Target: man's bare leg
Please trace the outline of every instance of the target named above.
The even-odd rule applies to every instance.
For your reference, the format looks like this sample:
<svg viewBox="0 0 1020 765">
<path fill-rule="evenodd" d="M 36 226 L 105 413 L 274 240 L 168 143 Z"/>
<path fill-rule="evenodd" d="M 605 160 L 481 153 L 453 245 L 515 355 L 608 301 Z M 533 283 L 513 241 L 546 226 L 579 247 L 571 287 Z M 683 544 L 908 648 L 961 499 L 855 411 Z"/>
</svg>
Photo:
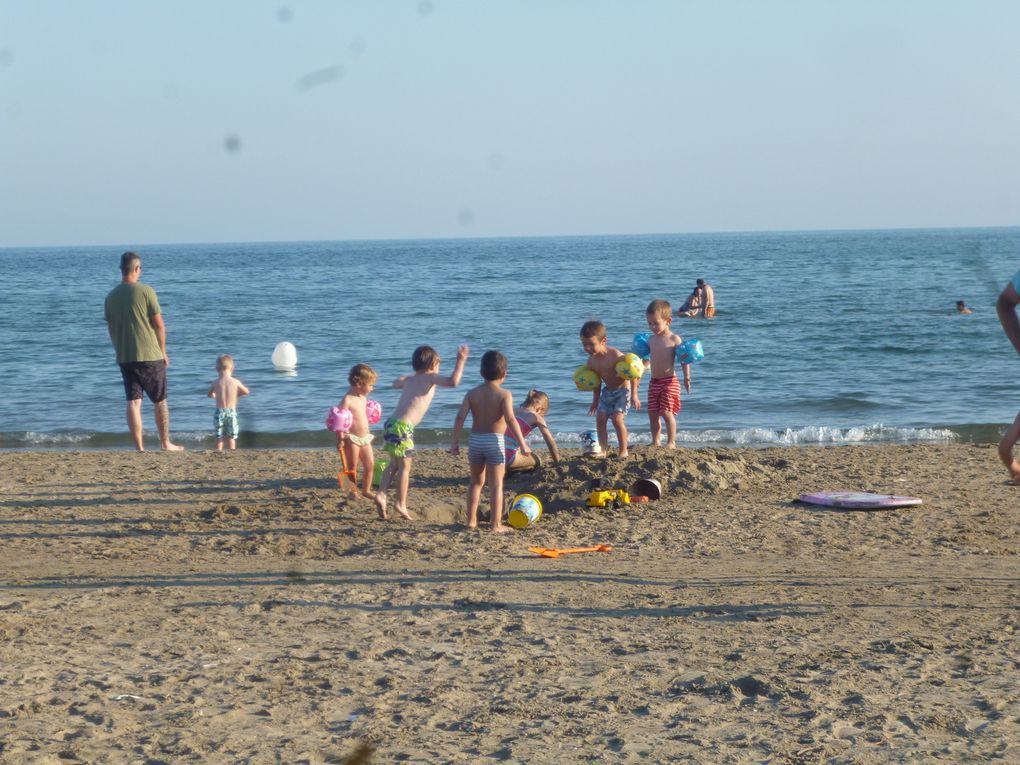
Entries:
<svg viewBox="0 0 1020 765">
<path fill-rule="evenodd" d="M 170 417 L 168 404 L 165 399 L 155 404 L 155 418 L 162 449 L 168 451 L 179 451 L 184 450 L 184 447 L 174 444 L 170 441 L 169 424 Z"/>
<path fill-rule="evenodd" d="M 126 417 L 129 430 L 138 451 L 144 451 L 142 418 L 141 411 L 142 399 L 135 399 L 127 401 L 126 412 Z"/>
</svg>

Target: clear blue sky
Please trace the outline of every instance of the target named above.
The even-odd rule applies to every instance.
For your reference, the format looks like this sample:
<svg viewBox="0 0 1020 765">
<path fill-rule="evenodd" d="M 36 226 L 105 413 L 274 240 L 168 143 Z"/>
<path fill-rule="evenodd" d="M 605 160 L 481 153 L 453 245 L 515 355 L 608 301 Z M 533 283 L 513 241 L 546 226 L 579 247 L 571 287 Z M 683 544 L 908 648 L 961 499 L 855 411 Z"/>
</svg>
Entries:
<svg viewBox="0 0 1020 765">
<path fill-rule="evenodd" d="M 336 0 L 0 0 L 0 246 L 84 244 L 1010 225 L 1020 220 L 1020 4 L 1012 0 L 619 0 Z"/>
</svg>

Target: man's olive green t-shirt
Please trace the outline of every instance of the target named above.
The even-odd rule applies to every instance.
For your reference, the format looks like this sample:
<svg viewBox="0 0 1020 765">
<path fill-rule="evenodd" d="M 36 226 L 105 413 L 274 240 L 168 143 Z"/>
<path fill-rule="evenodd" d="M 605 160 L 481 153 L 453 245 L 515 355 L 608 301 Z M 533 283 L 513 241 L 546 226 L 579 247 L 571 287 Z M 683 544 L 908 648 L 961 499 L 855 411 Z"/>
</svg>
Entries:
<svg viewBox="0 0 1020 765">
<path fill-rule="evenodd" d="M 153 361 L 162 360 L 163 356 L 156 333 L 150 322 L 150 318 L 160 313 L 160 308 L 155 291 L 148 285 L 136 282 L 132 284 L 121 283 L 108 294 L 105 301 L 104 313 L 111 330 L 111 338 L 116 350 L 118 363 Z"/>
</svg>

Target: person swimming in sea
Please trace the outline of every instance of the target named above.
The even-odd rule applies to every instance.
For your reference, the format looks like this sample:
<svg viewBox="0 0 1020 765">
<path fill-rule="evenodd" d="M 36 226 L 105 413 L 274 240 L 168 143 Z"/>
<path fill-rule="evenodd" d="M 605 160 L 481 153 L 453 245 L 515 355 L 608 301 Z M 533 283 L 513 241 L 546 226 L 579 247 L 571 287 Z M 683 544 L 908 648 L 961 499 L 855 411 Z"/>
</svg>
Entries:
<svg viewBox="0 0 1020 765">
<path fill-rule="evenodd" d="M 678 316 L 710 318 L 715 316 L 716 311 L 714 303 L 714 290 L 704 279 L 698 278 L 694 289 L 677 311 Z"/>
</svg>

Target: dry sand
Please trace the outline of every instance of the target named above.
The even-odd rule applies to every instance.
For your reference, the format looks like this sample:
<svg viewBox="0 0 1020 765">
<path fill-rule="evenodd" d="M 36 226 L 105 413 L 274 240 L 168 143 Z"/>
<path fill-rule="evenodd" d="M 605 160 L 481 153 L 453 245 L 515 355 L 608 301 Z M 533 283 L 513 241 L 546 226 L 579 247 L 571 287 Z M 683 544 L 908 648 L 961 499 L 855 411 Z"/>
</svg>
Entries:
<svg viewBox="0 0 1020 765">
<path fill-rule="evenodd" d="M 723 450 L 639 451 L 626 463 L 593 463 L 571 451 L 561 466 L 511 480 L 512 487 L 542 497 L 547 512 L 533 528 L 502 537 L 462 528 L 466 467 L 462 458 L 431 450 L 416 459 L 411 501 L 419 522 L 379 521 L 370 502 L 345 500 L 336 488 L 337 457 L 330 451 L 19 453 L 0 453 L 0 761 L 7 763 L 343 763 L 365 742 L 376 748 L 371 762 L 557 762 L 847 763 L 1020 761 L 1019 488 L 1006 486 L 993 447 L 952 445 Z M 886 512 L 833 511 L 794 503 L 799 493 L 842 488 L 923 496 L 921 508 Z M 656 476 L 666 488 L 664 500 L 615 511 L 584 508 L 587 481 L 604 471 L 610 484 Z M 528 546 L 564 547 L 608 543 L 613 551 L 542 560 L 527 553 Z"/>
</svg>

